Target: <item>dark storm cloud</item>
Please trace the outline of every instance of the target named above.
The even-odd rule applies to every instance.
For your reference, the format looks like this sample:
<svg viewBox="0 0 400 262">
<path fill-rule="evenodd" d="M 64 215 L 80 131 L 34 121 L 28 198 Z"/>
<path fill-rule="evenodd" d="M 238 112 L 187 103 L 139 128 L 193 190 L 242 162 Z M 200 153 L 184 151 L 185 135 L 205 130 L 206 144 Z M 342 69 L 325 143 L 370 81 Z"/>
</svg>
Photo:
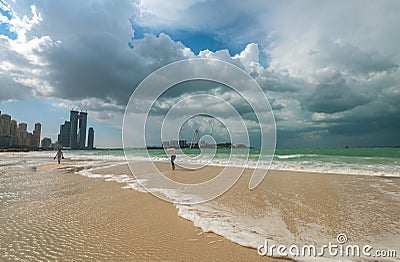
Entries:
<svg viewBox="0 0 400 262">
<path fill-rule="evenodd" d="M 357 93 L 353 90 L 347 86 L 345 79 L 339 74 L 337 74 L 330 79 L 326 79 L 323 84 L 319 84 L 311 95 L 307 96 L 304 100 L 304 104 L 308 110 L 314 112 L 333 113 L 345 111 L 355 108 L 357 106 L 365 104 L 371 101 L 373 97 L 368 97 L 361 93 Z"/>
<path fill-rule="evenodd" d="M 151 114 L 155 116 L 165 116 L 171 108 L 179 102 L 202 94 L 212 96 L 216 98 L 219 98 L 223 101 L 231 105 L 244 119 L 254 121 L 256 120 L 253 108 L 239 93 L 231 88 L 220 83 L 206 80 L 190 80 L 178 84 L 170 88 L 160 96 L 157 102 L 152 106 Z M 218 103 L 212 103 L 206 106 L 213 107 L 216 115 L 221 117 L 228 118 L 231 116 L 229 112 L 225 112 L 221 106 L 222 102 L 217 99 L 214 100 Z M 195 99 L 192 102 L 197 104 L 197 106 L 201 107 L 205 106 L 204 101 L 200 101 Z M 188 111 L 188 108 L 182 108 L 182 114 Z M 196 104 L 191 106 L 196 107 Z"/>
<path fill-rule="evenodd" d="M 14 99 L 21 99 L 25 96 L 30 94 L 30 89 L 18 83 L 13 79 L 7 76 L 3 75 L 0 74 L 0 102 L 5 100 Z"/>
<path fill-rule="evenodd" d="M 314 53 L 310 59 L 315 63 L 322 67 L 333 67 L 338 70 L 348 72 L 352 74 L 368 74 L 395 70 L 399 65 L 393 62 L 393 58 L 389 56 L 385 56 L 381 54 L 376 50 L 372 51 L 364 50 L 361 48 L 350 44 L 350 43 L 339 41 L 334 41 L 330 39 L 323 39 L 320 43 L 321 49 Z"/>
<path fill-rule="evenodd" d="M 143 39 L 133 41 L 134 48 L 130 49 L 127 44 L 109 34 L 92 34 L 88 36 L 83 36 L 74 48 L 62 47 L 54 49 L 47 57 L 50 64 L 51 71 L 50 76 L 55 80 L 54 85 L 56 88 L 54 95 L 67 99 L 81 99 L 89 97 L 95 97 L 100 98 L 111 97 L 119 104 L 125 104 L 136 86 L 149 74 L 153 71 L 171 62 L 185 58 L 181 51 L 183 47 L 181 44 L 173 42 L 168 36 L 162 34 L 158 37 L 148 35 Z M 149 51 L 154 49 L 154 53 Z"/>
<path fill-rule="evenodd" d="M 300 91 L 301 87 L 300 83 L 302 82 L 300 81 L 292 78 L 292 77 L 274 73 L 269 72 L 265 72 L 265 73 L 261 75 L 257 75 L 255 78 L 262 89 L 266 91 L 266 92 L 270 91 L 283 92 L 288 92 L 292 93 Z"/>
</svg>

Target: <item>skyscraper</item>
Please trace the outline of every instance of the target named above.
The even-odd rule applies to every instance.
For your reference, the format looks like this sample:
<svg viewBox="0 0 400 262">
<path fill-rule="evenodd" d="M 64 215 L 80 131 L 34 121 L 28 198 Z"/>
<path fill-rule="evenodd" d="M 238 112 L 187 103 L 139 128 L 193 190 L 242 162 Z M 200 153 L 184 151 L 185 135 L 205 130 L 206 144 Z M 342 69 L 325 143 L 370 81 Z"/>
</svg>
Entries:
<svg viewBox="0 0 400 262">
<path fill-rule="evenodd" d="M 58 136 L 58 142 L 64 147 L 69 147 L 72 149 L 86 149 L 87 120 L 87 112 L 82 112 L 84 111 L 79 112 L 75 110 L 70 110 L 70 121 L 65 121 L 65 123 L 60 126 L 60 132 Z M 93 135 L 94 137 L 94 130 Z"/>
<path fill-rule="evenodd" d="M 85 112 L 80 112 L 79 117 L 79 130 L 78 137 L 79 149 L 85 149 L 86 143 L 86 139 L 87 121 L 87 113 Z"/>
<path fill-rule="evenodd" d="M 11 135 L 11 116 L 7 114 L 3 114 L 0 116 L 1 120 L 1 123 L 0 127 L 1 127 L 0 131 L 0 135 L 4 135 L 8 136 Z"/>
<path fill-rule="evenodd" d="M 35 123 L 35 127 L 32 133 L 28 132 L 26 123 L 20 123 L 18 124 L 16 120 L 12 119 L 10 115 L 6 114 L 1 114 L 0 110 L 0 148 L 8 148 L 13 147 L 17 148 L 34 149 L 38 149 L 40 145 L 41 125 L 40 123 Z"/>
<path fill-rule="evenodd" d="M 23 146 L 25 147 L 29 146 L 30 142 L 29 140 L 28 142 L 29 137 L 28 139 L 27 124 L 25 123 L 19 123 L 18 126 L 18 144 L 19 146 Z"/>
<path fill-rule="evenodd" d="M 76 149 L 78 148 L 77 131 L 78 126 L 79 112 L 74 110 L 71 110 L 70 113 L 70 141 L 69 145 L 72 149 Z"/>
<path fill-rule="evenodd" d="M 33 131 L 32 140 L 31 138 L 31 143 L 30 143 L 32 148 L 39 148 L 40 146 L 40 142 L 41 128 L 41 124 L 39 123 L 35 123 L 35 127 Z"/>
<path fill-rule="evenodd" d="M 94 131 L 93 127 L 90 127 L 88 130 L 88 144 L 87 149 L 91 150 L 94 149 Z"/>
<path fill-rule="evenodd" d="M 65 121 L 60 127 L 60 132 L 58 136 L 58 143 L 61 144 L 62 147 L 69 147 L 70 145 L 70 140 L 71 124 L 69 121 Z"/>
</svg>

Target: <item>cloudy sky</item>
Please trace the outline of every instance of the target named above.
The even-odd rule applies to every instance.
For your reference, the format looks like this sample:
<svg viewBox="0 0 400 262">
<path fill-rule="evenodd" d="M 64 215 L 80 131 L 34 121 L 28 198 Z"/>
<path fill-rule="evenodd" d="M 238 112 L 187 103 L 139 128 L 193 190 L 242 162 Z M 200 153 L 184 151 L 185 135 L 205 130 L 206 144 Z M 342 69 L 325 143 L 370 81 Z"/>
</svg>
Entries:
<svg viewBox="0 0 400 262">
<path fill-rule="evenodd" d="M 350 1 L 346 0 L 324 1 L 284 1 L 250 0 L 246 1 L 202 0 L 123 0 L 55 1 L 51 0 L 31 1 L 0 0 L 0 110 L 11 115 L 19 122 L 27 122 L 30 130 L 36 121 L 41 122 L 43 135 L 56 139 L 60 123 L 69 118 L 69 109 L 73 106 L 87 109 L 89 113 L 89 125 L 95 127 L 97 147 L 121 147 L 121 129 L 124 110 L 131 95 L 139 83 L 155 70 L 172 62 L 195 57 L 220 59 L 240 67 L 254 78 L 268 97 L 276 119 L 278 147 L 389 146 L 400 145 L 400 14 L 400 1 L 392 0 Z M 185 94 L 201 93 L 212 94 L 240 104 L 229 91 L 217 85 L 201 85 L 195 92 L 189 84 L 185 92 L 163 97 L 164 105 Z"/>
</svg>

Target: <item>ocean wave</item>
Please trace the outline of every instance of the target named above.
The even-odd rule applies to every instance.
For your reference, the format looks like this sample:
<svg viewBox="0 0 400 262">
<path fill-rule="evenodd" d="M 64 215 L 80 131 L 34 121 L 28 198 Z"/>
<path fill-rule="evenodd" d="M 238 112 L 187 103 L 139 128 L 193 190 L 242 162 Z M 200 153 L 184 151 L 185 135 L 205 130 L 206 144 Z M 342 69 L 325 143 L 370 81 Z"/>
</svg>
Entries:
<svg viewBox="0 0 400 262">
<path fill-rule="evenodd" d="M 308 157 L 314 157 L 318 155 L 314 154 L 293 154 L 291 155 L 275 155 L 273 156 L 277 158 L 278 159 L 296 159 Z"/>
</svg>

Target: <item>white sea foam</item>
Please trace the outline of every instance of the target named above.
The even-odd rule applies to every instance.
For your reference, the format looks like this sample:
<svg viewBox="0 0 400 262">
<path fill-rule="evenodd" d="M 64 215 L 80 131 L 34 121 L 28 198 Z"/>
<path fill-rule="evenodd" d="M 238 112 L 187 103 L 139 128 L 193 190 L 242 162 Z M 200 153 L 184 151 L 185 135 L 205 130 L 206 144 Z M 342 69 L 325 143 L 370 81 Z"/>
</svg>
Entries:
<svg viewBox="0 0 400 262">
<path fill-rule="evenodd" d="M 204 204 L 190 205 L 177 205 L 178 211 L 178 215 L 186 219 L 193 221 L 195 225 L 201 228 L 205 232 L 214 232 L 224 237 L 241 245 L 249 247 L 256 248 L 269 236 L 271 243 L 285 243 L 294 239 L 293 235 L 288 229 L 277 209 L 270 212 L 261 218 L 253 218 L 242 213 L 232 211 L 229 207 L 210 203 L 202 203 Z"/>
<path fill-rule="evenodd" d="M 313 154 L 293 154 L 291 155 L 275 155 L 276 158 L 281 159 L 293 159 L 307 157 L 312 157 L 317 155 Z"/>
</svg>

